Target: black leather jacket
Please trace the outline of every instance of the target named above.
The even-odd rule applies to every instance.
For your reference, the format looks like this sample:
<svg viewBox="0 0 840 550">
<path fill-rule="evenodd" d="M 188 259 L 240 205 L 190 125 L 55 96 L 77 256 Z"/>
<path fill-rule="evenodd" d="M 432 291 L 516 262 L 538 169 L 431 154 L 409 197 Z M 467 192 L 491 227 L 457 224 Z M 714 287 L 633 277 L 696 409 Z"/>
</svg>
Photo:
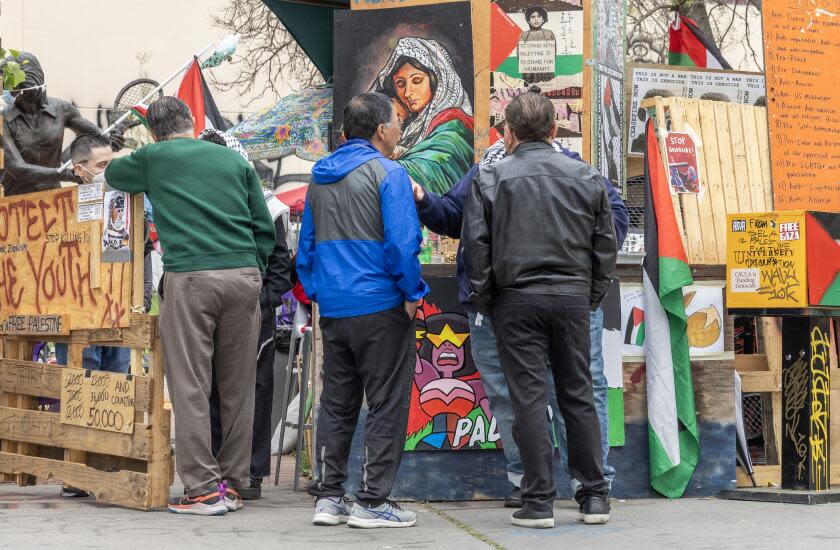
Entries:
<svg viewBox="0 0 840 550">
<path fill-rule="evenodd" d="M 467 199 L 462 240 L 471 288 L 471 300 L 482 313 L 488 313 L 496 295 L 504 290 L 541 294 L 567 294 L 588 296 L 594 310 L 600 303 L 609 286 L 617 255 L 612 215 L 608 197 L 599 174 L 588 165 L 557 154 L 550 144 L 542 142 L 527 142 L 519 145 L 513 154 L 498 162 L 482 168 L 471 186 Z"/>
</svg>

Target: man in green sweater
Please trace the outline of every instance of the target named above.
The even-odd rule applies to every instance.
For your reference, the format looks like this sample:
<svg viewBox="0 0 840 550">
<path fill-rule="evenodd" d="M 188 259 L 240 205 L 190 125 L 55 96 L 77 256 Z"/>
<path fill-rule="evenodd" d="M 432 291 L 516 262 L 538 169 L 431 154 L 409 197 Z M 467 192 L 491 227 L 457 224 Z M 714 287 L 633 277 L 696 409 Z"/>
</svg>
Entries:
<svg viewBox="0 0 840 550">
<path fill-rule="evenodd" d="M 254 403 L 256 354 L 260 315 L 258 302 L 262 275 L 275 242 L 274 226 L 255 170 L 236 151 L 194 138 L 193 118 L 187 105 L 179 99 L 166 96 L 148 106 L 147 121 L 155 142 L 125 157 L 112 161 L 105 173 L 106 182 L 115 189 L 132 193 L 146 193 L 154 209 L 155 221 L 163 251 L 164 273 L 161 298 L 161 331 L 168 387 L 175 415 L 177 469 L 186 489 L 186 496 L 170 500 L 169 511 L 185 514 L 220 515 L 243 507 L 238 488 L 248 485 Z M 212 452 L 209 405 L 213 365 L 219 387 L 222 430 L 222 445 L 215 459 Z"/>
</svg>

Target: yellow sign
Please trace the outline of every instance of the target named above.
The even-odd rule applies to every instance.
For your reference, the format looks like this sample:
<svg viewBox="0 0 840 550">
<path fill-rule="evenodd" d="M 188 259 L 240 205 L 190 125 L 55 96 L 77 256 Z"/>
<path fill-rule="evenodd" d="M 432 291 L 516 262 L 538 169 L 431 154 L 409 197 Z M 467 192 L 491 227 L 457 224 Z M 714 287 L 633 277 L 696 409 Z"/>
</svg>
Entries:
<svg viewBox="0 0 840 550">
<path fill-rule="evenodd" d="M 61 408 L 60 419 L 61 423 L 115 432 L 130 434 L 134 432 L 135 404 L 135 380 L 131 375 L 71 368 L 66 368 L 62 373 L 61 398 Z"/>
<path fill-rule="evenodd" d="M 805 214 L 801 211 L 747 214 L 728 214 L 727 219 L 727 308 L 779 308 L 806 307 L 808 303 L 806 257 Z"/>
</svg>

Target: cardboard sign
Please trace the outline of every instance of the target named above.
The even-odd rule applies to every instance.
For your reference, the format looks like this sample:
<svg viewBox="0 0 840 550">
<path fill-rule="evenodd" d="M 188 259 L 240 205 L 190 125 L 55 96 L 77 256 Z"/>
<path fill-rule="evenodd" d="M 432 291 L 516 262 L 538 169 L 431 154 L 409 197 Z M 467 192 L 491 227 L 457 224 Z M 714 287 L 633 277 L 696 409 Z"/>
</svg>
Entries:
<svg viewBox="0 0 840 550">
<path fill-rule="evenodd" d="M 129 325 L 130 297 L 132 286 L 132 269 L 130 264 L 99 265 L 92 243 L 93 225 L 102 223 L 101 218 L 91 222 L 78 222 L 78 190 L 74 187 L 4 198 L 0 198 L 0 332 L 19 333 L 20 317 L 31 318 L 39 334 L 62 333 L 78 329 L 125 327 Z M 62 319 L 60 332 L 42 321 L 49 317 Z"/>
<path fill-rule="evenodd" d="M 690 134 L 681 132 L 669 132 L 666 139 L 666 147 L 669 178 L 672 193 L 700 193 L 701 187 L 697 158 L 697 151 L 694 140 Z"/>
<path fill-rule="evenodd" d="M 33 335 L 41 336 L 54 335 L 65 335 L 69 334 L 69 329 L 61 315 L 10 315 L 0 326 L 0 331 L 4 334 Z"/>
<path fill-rule="evenodd" d="M 518 49 L 518 54 L 519 72 L 524 74 L 529 73 L 548 73 L 553 75 L 555 71 L 555 61 L 556 43 L 552 40 L 531 40 L 519 42 Z"/>
<path fill-rule="evenodd" d="M 131 434 L 134 430 L 135 380 L 132 375 L 71 368 L 66 368 L 62 373 L 60 422 L 66 424 L 120 433 Z"/>
<path fill-rule="evenodd" d="M 804 307 L 808 305 L 805 229 L 804 212 L 774 212 L 761 214 L 728 214 L 727 259 L 727 306 L 731 308 L 767 308 Z"/>
<path fill-rule="evenodd" d="M 840 212 L 840 85 L 840 29 L 835 15 L 840 7 L 836 1 L 816 0 L 812 1 L 768 0 L 762 6 L 766 71 L 768 78 L 768 121 L 770 134 L 771 162 L 775 210 L 811 209 L 828 212 Z"/>
</svg>

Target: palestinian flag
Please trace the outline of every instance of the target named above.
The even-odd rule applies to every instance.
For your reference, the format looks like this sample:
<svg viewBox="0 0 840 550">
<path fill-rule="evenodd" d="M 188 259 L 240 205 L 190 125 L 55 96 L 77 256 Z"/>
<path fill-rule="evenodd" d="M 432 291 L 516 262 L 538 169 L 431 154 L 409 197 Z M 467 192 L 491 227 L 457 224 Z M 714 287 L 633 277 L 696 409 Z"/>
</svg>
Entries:
<svg viewBox="0 0 840 550">
<path fill-rule="evenodd" d="M 195 136 L 207 128 L 212 128 L 222 131 L 226 130 L 226 126 L 217 108 L 201 71 L 197 57 L 187 70 L 176 95 L 187 103 L 195 119 Z"/>
<path fill-rule="evenodd" d="M 703 68 L 726 69 L 732 68 L 726 61 L 713 41 L 705 36 L 694 21 L 684 16 L 679 16 L 669 27 L 669 51 L 668 64 L 672 65 Z"/>
<path fill-rule="evenodd" d="M 646 254 L 643 265 L 643 292 L 649 436 L 650 475 L 652 487 L 666 497 L 675 498 L 682 496 L 698 463 L 700 451 L 687 336 L 687 324 L 682 288 L 692 284 L 692 277 L 677 224 L 666 175 L 652 121 L 647 122 L 644 175 L 645 179 L 645 240 Z"/>
<path fill-rule="evenodd" d="M 147 115 L 148 105 L 140 103 L 133 106 L 130 109 L 134 116 L 138 118 L 145 128 L 146 127 L 148 130 L 148 124 Z"/>
<path fill-rule="evenodd" d="M 645 336 L 644 310 L 634 306 L 632 309 L 627 321 L 625 331 L 625 338 L 624 343 L 630 345 L 640 347 L 644 346 Z"/>
</svg>

